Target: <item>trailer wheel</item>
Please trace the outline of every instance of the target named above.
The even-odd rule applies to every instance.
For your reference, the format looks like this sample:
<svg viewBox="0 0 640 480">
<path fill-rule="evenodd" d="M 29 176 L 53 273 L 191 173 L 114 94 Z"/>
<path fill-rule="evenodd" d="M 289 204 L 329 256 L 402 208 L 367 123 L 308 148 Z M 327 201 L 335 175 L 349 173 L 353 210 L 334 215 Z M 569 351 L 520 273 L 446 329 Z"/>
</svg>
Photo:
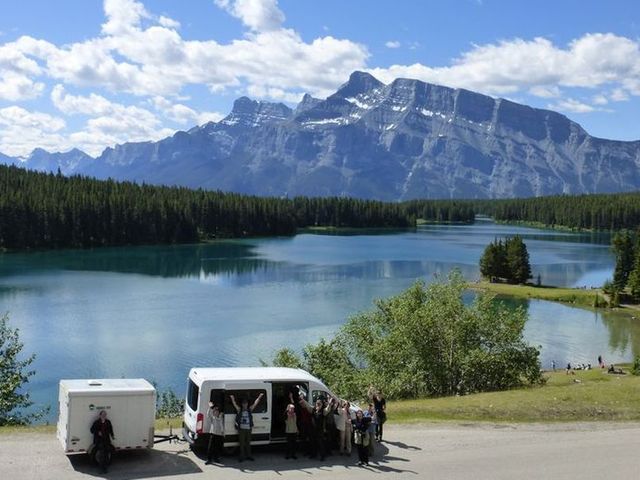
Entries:
<svg viewBox="0 0 640 480">
<path fill-rule="evenodd" d="M 106 467 L 110 465 L 112 458 L 113 450 L 109 446 L 105 448 L 94 448 L 91 454 L 91 458 L 97 465 Z"/>
</svg>

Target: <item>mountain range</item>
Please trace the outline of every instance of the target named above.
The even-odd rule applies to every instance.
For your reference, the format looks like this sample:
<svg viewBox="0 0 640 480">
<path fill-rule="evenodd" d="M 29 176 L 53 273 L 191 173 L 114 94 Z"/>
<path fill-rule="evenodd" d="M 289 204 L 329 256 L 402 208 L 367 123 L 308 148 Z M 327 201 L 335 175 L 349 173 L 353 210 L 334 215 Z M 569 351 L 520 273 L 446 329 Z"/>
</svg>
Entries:
<svg viewBox="0 0 640 480">
<path fill-rule="evenodd" d="M 306 95 L 294 109 L 280 103 L 261 102 L 242 97 L 235 101 L 231 113 L 221 121 L 204 124 L 155 142 L 126 143 L 105 149 L 96 159 L 77 149 L 64 153 L 50 153 L 37 148 L 26 160 L 0 155 L 0 163 L 15 163 L 32 169 L 115 179 L 213 189 L 260 195 L 347 196 L 385 200 L 402 200 L 414 198 L 499 198 L 628 191 L 640 189 L 640 141 L 625 142 L 592 137 L 578 124 L 554 111 L 539 109 L 461 89 L 455 89 L 401 77 L 386 85 L 368 73 L 355 71 L 337 91 L 323 100 Z"/>
</svg>

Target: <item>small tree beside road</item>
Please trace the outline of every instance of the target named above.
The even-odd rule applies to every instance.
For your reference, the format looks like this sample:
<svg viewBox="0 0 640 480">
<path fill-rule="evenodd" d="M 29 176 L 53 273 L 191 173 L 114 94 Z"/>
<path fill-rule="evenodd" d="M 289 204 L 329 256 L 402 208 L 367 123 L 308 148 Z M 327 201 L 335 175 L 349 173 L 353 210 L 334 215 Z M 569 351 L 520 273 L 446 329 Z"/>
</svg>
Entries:
<svg viewBox="0 0 640 480">
<path fill-rule="evenodd" d="M 0 426 L 9 425 L 20 425 L 27 424 L 42 417 L 48 410 L 31 413 L 26 413 L 25 410 L 33 406 L 29 393 L 23 391 L 24 385 L 28 383 L 30 377 L 34 375 L 36 371 L 28 370 L 35 358 L 35 354 L 21 360 L 20 356 L 24 345 L 19 338 L 19 330 L 11 328 L 8 323 L 8 315 L 4 314 L 0 319 Z"/>
</svg>

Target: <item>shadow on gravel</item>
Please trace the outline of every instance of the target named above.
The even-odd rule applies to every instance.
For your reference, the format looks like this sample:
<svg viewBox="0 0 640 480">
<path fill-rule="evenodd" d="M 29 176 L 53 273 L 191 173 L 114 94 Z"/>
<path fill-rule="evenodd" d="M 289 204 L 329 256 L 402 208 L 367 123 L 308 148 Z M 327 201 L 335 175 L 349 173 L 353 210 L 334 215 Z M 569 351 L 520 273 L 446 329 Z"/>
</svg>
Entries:
<svg viewBox="0 0 640 480">
<path fill-rule="evenodd" d="M 319 470 L 326 470 L 342 467 L 349 471 L 368 470 L 372 472 L 391 473 L 409 473 L 418 474 L 415 471 L 399 468 L 399 464 L 410 461 L 404 458 L 389 455 L 389 450 L 385 443 L 394 444 L 394 442 L 376 443 L 374 453 L 370 460 L 369 466 L 358 466 L 358 455 L 355 446 L 350 456 L 342 456 L 335 452 L 327 457 L 322 461 L 316 458 L 310 458 L 302 452 L 298 452 L 297 459 L 285 459 L 282 446 L 274 445 L 269 446 L 253 447 L 252 451 L 255 461 L 246 461 L 240 462 L 236 456 L 224 456 L 219 463 L 204 465 L 205 457 L 203 452 L 196 453 L 197 458 L 202 462 L 202 470 L 212 469 L 220 473 L 224 479 L 224 471 L 239 471 L 247 473 L 271 473 L 275 476 L 288 471 L 296 471 L 303 475 L 311 476 Z M 419 447 L 405 447 L 419 450 Z"/>
<path fill-rule="evenodd" d="M 408 445 L 406 443 L 402 442 L 398 442 L 386 441 L 385 439 L 384 443 L 397 447 L 401 449 L 409 450 L 414 451 L 419 451 L 423 450 L 420 447 Z"/>
<path fill-rule="evenodd" d="M 104 478 L 126 480 L 132 480 L 168 476 L 185 475 L 202 472 L 201 468 L 191 459 L 186 456 L 189 450 L 177 452 L 169 452 L 157 450 L 120 451 L 115 453 L 107 473 L 102 473 L 97 465 L 86 455 L 68 456 L 70 463 L 75 471 L 99 478 Z"/>
</svg>

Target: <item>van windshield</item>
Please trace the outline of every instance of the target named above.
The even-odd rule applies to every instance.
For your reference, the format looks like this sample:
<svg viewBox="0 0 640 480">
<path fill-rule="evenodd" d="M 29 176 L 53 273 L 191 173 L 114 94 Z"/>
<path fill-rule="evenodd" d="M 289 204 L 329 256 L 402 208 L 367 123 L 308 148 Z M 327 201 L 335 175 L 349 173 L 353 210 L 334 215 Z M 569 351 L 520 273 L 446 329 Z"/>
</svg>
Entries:
<svg viewBox="0 0 640 480">
<path fill-rule="evenodd" d="M 195 411 L 197 410 L 199 393 L 199 388 L 190 378 L 189 380 L 187 392 L 187 404 L 191 410 Z"/>
</svg>

